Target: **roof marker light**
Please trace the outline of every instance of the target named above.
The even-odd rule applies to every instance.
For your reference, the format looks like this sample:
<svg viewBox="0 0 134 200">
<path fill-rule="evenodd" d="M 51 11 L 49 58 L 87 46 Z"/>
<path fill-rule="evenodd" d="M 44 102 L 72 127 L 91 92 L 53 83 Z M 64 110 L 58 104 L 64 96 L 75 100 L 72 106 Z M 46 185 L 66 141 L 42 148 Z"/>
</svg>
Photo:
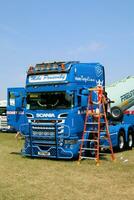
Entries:
<svg viewBox="0 0 134 200">
<path fill-rule="evenodd" d="M 30 74 L 34 72 L 34 67 L 32 66 L 30 66 L 28 70 L 28 74 Z"/>
<path fill-rule="evenodd" d="M 58 69 L 58 66 L 55 62 L 53 65 L 53 69 Z"/>
<path fill-rule="evenodd" d="M 52 66 L 48 63 L 46 66 L 46 68 L 48 71 L 51 67 Z"/>
<path fill-rule="evenodd" d="M 65 64 L 62 63 L 61 65 L 61 69 L 64 70 L 65 70 Z"/>
</svg>

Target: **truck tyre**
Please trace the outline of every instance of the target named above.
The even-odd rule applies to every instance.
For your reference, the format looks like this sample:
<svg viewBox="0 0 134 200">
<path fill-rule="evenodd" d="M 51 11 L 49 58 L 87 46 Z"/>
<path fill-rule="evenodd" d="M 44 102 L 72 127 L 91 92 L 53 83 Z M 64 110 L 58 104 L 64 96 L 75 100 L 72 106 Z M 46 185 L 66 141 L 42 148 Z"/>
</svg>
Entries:
<svg viewBox="0 0 134 200">
<path fill-rule="evenodd" d="M 133 130 L 131 128 L 128 132 L 127 143 L 127 149 L 130 150 L 132 149 L 134 143 L 134 139 Z"/>
<path fill-rule="evenodd" d="M 123 111 L 117 106 L 115 106 L 111 108 L 111 117 L 113 121 L 122 121 L 123 117 Z"/>
<path fill-rule="evenodd" d="M 124 131 L 120 131 L 118 137 L 118 141 L 117 150 L 120 152 L 124 150 L 125 148 L 125 140 Z"/>
</svg>

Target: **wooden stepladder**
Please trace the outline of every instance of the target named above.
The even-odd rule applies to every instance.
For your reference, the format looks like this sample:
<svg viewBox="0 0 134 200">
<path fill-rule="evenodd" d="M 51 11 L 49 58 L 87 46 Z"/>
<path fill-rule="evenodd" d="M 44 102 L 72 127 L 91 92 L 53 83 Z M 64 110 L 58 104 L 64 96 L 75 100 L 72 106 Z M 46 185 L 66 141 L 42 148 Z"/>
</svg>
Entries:
<svg viewBox="0 0 134 200">
<path fill-rule="evenodd" d="M 101 152 L 100 151 L 102 148 L 109 149 L 111 154 L 111 159 L 114 160 L 115 160 L 115 156 L 114 156 L 112 144 L 109 131 L 109 127 L 107 117 L 106 105 L 107 103 L 106 97 L 104 96 L 103 87 L 101 86 L 96 86 L 98 87 L 89 89 L 88 103 L 86 111 L 86 115 L 85 119 L 84 128 L 83 130 L 81 142 L 79 156 L 79 162 L 83 159 L 93 159 L 95 160 L 97 165 L 99 165 Z M 107 145 L 104 146 L 100 144 L 100 140 L 101 142 L 102 140 L 106 140 L 106 144 L 109 144 L 106 146 Z M 102 133 L 101 135 L 99 134 Z"/>
</svg>

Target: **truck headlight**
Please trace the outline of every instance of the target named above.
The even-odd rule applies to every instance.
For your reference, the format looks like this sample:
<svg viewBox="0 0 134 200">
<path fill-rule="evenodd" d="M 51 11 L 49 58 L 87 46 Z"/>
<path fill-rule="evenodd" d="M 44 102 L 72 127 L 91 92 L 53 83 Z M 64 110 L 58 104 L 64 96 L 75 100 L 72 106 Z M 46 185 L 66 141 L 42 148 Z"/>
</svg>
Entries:
<svg viewBox="0 0 134 200">
<path fill-rule="evenodd" d="M 63 139 L 59 139 L 59 145 L 62 146 L 63 146 Z"/>
<path fill-rule="evenodd" d="M 67 145 L 68 144 L 69 145 L 73 145 L 77 143 L 77 140 L 71 139 L 73 140 L 64 140 L 64 144 Z"/>
</svg>

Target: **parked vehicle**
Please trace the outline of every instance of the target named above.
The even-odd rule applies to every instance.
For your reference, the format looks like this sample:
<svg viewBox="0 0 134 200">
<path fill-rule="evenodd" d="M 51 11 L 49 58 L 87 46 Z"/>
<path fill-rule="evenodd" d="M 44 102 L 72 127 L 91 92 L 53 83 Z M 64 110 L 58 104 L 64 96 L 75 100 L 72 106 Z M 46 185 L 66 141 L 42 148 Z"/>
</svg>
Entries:
<svg viewBox="0 0 134 200">
<path fill-rule="evenodd" d="M 25 143 L 21 153 L 26 156 L 69 159 L 78 157 L 80 145 L 80 140 L 82 135 L 84 124 L 89 88 L 95 87 L 98 85 L 105 87 L 105 78 L 104 67 L 98 63 L 82 63 L 72 61 L 74 62 L 58 62 L 37 64 L 35 67 L 30 67 L 27 73 L 25 88 L 9 88 L 8 91 L 8 123 L 14 127 L 18 131 L 25 136 Z M 134 129 L 133 124 L 124 124 L 116 121 L 117 124 L 111 124 L 110 129 L 111 136 L 113 145 L 121 149 L 122 141 L 125 137 L 125 144 L 130 147 L 134 144 L 129 144 L 131 140 L 130 139 L 133 135 Z M 116 133 L 119 137 L 114 137 Z"/>
<path fill-rule="evenodd" d="M 128 77 L 123 79 L 110 85 L 111 86 L 106 87 L 106 90 L 110 99 L 114 100 L 114 102 L 115 103 L 111 104 L 111 114 L 112 118 L 110 127 L 110 131 L 113 147 L 116 147 L 119 151 L 126 149 L 132 149 L 132 147 L 134 143 L 134 76 L 130 76 Z"/>
<path fill-rule="evenodd" d="M 15 132 L 15 129 L 11 126 L 7 124 L 7 113 L 6 115 L 7 101 L 5 100 L 0 100 L 0 131 L 3 132 Z"/>
</svg>

